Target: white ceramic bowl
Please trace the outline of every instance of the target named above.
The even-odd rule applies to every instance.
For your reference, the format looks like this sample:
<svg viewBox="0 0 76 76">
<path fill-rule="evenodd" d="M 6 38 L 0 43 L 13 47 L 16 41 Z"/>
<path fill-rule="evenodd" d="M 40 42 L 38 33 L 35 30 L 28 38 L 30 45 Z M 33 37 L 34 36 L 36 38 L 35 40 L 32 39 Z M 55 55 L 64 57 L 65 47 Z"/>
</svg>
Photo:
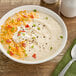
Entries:
<svg viewBox="0 0 76 76">
<path fill-rule="evenodd" d="M 35 62 L 31 62 L 31 61 L 23 61 L 23 60 L 19 60 L 12 57 L 9 54 L 7 54 L 6 49 L 4 49 L 0 42 L 0 49 L 8 58 L 12 59 L 13 61 L 19 62 L 19 63 L 23 63 L 23 64 L 39 64 L 39 63 L 42 63 L 50 60 L 53 59 L 55 57 L 63 50 L 63 48 L 64 48 L 67 41 L 67 30 L 64 21 L 54 12 L 51 10 L 44 7 L 41 7 L 41 6 L 36 6 L 36 5 L 25 5 L 25 6 L 21 6 L 14 9 L 13 9 L 4 15 L 0 20 L 0 25 L 2 25 L 9 16 L 12 16 L 14 14 L 18 12 L 23 10 L 33 10 L 33 9 L 37 9 L 38 11 L 40 11 L 52 16 L 55 19 L 59 22 L 62 28 L 63 31 L 63 35 L 64 35 L 63 41 L 61 47 L 58 49 L 56 53 L 53 54 L 54 55 L 49 57 L 50 57 L 44 60 L 41 60 L 41 61 L 35 61 Z M 1 27 L 1 26 L 0 27 Z"/>
</svg>

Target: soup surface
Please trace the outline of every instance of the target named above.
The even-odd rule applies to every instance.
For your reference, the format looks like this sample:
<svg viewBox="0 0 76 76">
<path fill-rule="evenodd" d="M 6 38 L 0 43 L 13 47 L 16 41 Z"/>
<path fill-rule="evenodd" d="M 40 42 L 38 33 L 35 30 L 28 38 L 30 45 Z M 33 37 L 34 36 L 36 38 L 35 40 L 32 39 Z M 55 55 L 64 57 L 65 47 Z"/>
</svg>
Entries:
<svg viewBox="0 0 76 76">
<path fill-rule="evenodd" d="M 63 32 L 61 27 L 60 26 L 60 25 L 55 19 L 48 15 L 44 13 L 40 12 L 35 9 L 31 11 L 26 10 L 22 11 L 21 11 L 8 18 L 2 26 L 1 24 L 0 37 L 0 42 L 6 50 L 7 53 L 11 56 L 17 59 L 21 59 L 27 61 L 38 61 L 43 60 L 51 56 L 56 52 L 57 52 L 57 51 L 61 45 L 63 38 Z"/>
</svg>

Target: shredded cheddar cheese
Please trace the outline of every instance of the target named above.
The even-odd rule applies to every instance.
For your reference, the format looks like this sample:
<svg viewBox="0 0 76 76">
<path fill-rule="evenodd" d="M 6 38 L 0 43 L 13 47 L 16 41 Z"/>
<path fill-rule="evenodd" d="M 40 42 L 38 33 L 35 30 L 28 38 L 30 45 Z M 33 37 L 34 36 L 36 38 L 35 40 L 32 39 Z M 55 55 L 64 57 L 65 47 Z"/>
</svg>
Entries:
<svg viewBox="0 0 76 76">
<path fill-rule="evenodd" d="M 23 42 L 23 41 L 19 43 L 16 43 L 15 40 L 14 42 L 12 38 L 14 33 L 18 30 L 17 27 L 20 26 L 22 25 L 20 24 L 26 25 L 27 20 L 28 21 L 32 21 L 34 16 L 34 18 L 38 18 L 38 15 L 36 15 L 36 12 L 32 12 L 28 13 L 27 12 L 26 10 L 22 11 L 21 11 L 17 13 L 10 17 L 8 17 L 8 18 L 5 22 L 1 27 L 0 40 L 0 42 L 4 45 L 5 49 L 6 47 L 8 51 L 7 52 L 13 57 L 17 58 L 17 59 L 26 57 L 27 55 L 25 50 L 24 52 L 25 48 L 24 49 L 25 45 Z M 9 50 L 9 45 L 11 47 Z M 22 45 L 21 46 L 21 44 L 22 44 Z"/>
</svg>

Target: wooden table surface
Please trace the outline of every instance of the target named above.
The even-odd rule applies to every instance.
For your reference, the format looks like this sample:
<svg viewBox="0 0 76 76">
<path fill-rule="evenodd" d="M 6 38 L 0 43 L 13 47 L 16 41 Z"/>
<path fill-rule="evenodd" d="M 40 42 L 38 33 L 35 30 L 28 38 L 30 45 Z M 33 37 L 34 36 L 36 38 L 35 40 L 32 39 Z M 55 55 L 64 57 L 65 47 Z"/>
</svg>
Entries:
<svg viewBox="0 0 76 76">
<path fill-rule="evenodd" d="M 60 15 L 64 21 L 67 27 L 68 33 L 68 40 L 66 45 L 62 52 L 63 53 L 61 53 L 56 57 L 52 60 L 49 61 L 45 63 L 34 65 L 28 65 L 17 63 L 9 59 L 1 53 L 0 54 L 0 76 L 53 76 L 51 75 L 58 63 L 61 59 L 65 53 L 67 49 L 71 44 L 72 42 L 76 37 L 76 17 L 74 18 L 67 18 L 63 16 L 59 13 L 58 12 L 59 9 L 57 4 L 55 4 L 49 5 L 45 4 L 42 0 L 40 5 L 48 8 L 54 11 Z M 15 4 L 17 5 L 12 5 L 9 3 L 10 4 L 6 3 L 2 4 L 4 3 L 0 3 L 0 17 L 1 17 L 7 12 L 11 9 L 21 5 L 23 5 L 26 3 L 21 4 L 23 3 Z"/>
</svg>

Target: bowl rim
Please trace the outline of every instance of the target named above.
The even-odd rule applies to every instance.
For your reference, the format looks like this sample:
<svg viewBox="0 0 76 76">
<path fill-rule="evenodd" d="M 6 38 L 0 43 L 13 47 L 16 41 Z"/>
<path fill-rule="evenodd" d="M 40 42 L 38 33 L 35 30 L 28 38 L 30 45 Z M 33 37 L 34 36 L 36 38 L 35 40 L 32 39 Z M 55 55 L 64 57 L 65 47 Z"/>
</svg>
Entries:
<svg viewBox="0 0 76 76">
<path fill-rule="evenodd" d="M 53 56 L 50 56 L 49 58 L 43 60 L 32 62 L 31 61 L 23 61 L 23 60 L 19 60 L 12 57 L 9 54 L 8 55 L 4 48 L 3 47 L 0 42 L 0 49 L 3 54 L 12 60 L 18 62 L 18 63 L 23 63 L 23 64 L 40 64 L 40 63 L 43 63 L 46 62 L 55 58 L 56 56 L 61 53 L 64 47 L 65 47 L 67 41 L 67 36 L 68 34 L 67 34 L 67 28 L 63 20 L 62 19 L 58 14 L 56 14 L 55 12 L 50 9 L 38 5 L 24 5 L 24 6 L 19 6 L 19 7 L 17 7 L 9 11 L 0 19 L 0 23 L 1 23 L 1 21 L 5 19 L 6 16 L 12 12 L 22 8 L 29 7 L 29 8 L 31 7 L 31 8 L 34 8 L 34 9 L 37 8 L 45 11 L 45 12 L 50 13 L 51 16 L 53 14 L 53 17 L 56 19 L 56 18 L 59 19 L 62 22 L 62 25 L 63 25 L 64 31 L 66 33 L 64 35 L 66 36 L 63 38 L 63 42 L 60 48 L 57 51 L 55 54 L 53 54 Z M 15 12 L 14 14 L 17 13 Z M 56 15 L 54 16 L 54 15 Z M 55 17 L 55 16 L 57 16 Z M 19 10 L 20 11 L 20 10 Z M 9 17 L 9 16 L 8 16 Z M 1 25 L 1 24 L 0 24 Z M 1 26 L 0 27 L 1 27 Z"/>
</svg>

